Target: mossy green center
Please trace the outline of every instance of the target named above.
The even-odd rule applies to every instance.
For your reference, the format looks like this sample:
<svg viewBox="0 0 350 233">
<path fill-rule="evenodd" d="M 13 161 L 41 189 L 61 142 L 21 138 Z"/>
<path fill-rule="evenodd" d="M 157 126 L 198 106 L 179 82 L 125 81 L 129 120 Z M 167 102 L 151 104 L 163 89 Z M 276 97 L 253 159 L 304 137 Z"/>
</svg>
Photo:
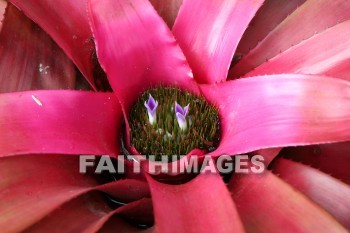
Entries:
<svg viewBox="0 0 350 233">
<path fill-rule="evenodd" d="M 135 147 L 141 154 L 147 157 L 150 155 L 156 156 L 156 160 L 161 161 L 162 156 L 168 156 L 170 162 L 173 155 L 179 156 L 188 154 L 192 149 L 200 149 L 208 151 L 212 151 L 216 149 L 220 136 L 218 110 L 213 106 L 208 104 L 202 96 L 195 96 L 194 94 L 171 87 L 158 87 L 144 92 L 138 99 L 131 109 L 129 120 L 130 128 L 131 146 Z"/>
</svg>

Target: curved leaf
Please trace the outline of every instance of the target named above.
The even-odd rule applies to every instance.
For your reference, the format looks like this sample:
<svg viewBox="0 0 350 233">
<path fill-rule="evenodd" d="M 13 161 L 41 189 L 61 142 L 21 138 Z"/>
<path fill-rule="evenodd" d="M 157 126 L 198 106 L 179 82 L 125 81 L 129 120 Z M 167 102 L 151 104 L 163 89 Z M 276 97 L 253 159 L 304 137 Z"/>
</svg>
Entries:
<svg viewBox="0 0 350 233">
<path fill-rule="evenodd" d="M 181 7 L 173 28 L 173 32 L 180 46 L 184 52 L 190 65 L 193 70 L 195 79 L 200 83 L 211 83 L 220 82 L 226 80 L 227 75 L 232 58 L 239 41 L 250 21 L 263 2 L 263 0 L 257 0 L 253 1 L 247 0 L 200 0 L 185 0 Z"/>
<path fill-rule="evenodd" d="M 304 164 L 309 165 L 326 173 L 350 185 L 350 171 L 349 167 L 350 161 L 350 142 L 340 142 L 342 143 L 337 143 L 317 145 L 301 147 L 293 147 L 283 150 L 282 156 Z"/>
<path fill-rule="evenodd" d="M 150 191 L 148 186 L 146 182 L 144 181 L 135 180 L 129 179 L 125 179 L 123 180 L 119 180 L 115 184 L 111 185 L 110 183 L 103 185 L 102 185 L 97 189 L 99 190 L 107 193 L 119 201 L 123 203 L 128 203 L 146 197 L 150 197 Z M 121 193 L 120 190 L 124 190 Z"/>
<path fill-rule="evenodd" d="M 242 55 L 246 54 L 251 50 L 262 40 L 287 17 L 295 10 L 306 1 L 304 0 L 291 0 L 287 1 L 273 0 L 266 0 L 262 6 L 254 17 L 250 23 L 241 40 L 237 48 L 236 52 Z"/>
<path fill-rule="evenodd" d="M 86 11 L 86 0 L 81 0 L 69 1 L 33 0 L 29 1 L 25 0 L 8 0 L 16 6 L 48 33 L 72 60 L 94 88 L 95 83 L 94 78 L 94 56 L 95 50 L 91 32 Z"/>
<path fill-rule="evenodd" d="M 105 224 L 109 224 L 114 227 L 114 230 L 121 230 L 120 227 L 128 224 L 125 221 L 113 221 L 112 223 L 111 220 L 114 220 L 115 216 L 119 218 L 121 214 L 125 218 L 129 216 L 129 218 L 136 218 L 141 216 L 145 218 L 150 216 L 152 216 L 151 201 L 149 199 L 145 199 L 134 202 L 119 208 L 113 210 L 108 205 L 105 198 L 98 193 L 91 192 L 81 196 L 65 204 L 48 215 L 46 217 L 26 230 L 26 232 L 47 232 L 49 231 L 53 233 L 56 232 L 62 232 L 62 228 L 65 232 L 85 232 L 86 233 L 100 232 L 103 229 L 105 228 Z M 59 228 L 52 226 L 61 226 Z M 116 214 L 119 214 L 119 217 L 116 216 Z"/>
<path fill-rule="evenodd" d="M 35 89 L 75 89 L 75 71 L 74 66 L 67 56 L 63 52 L 51 39 L 46 33 L 30 20 L 12 4 L 8 4 L 5 17 L 2 23 L 2 28 L 0 34 L 0 74 L 0 92 L 8 92 L 21 91 Z"/>
<path fill-rule="evenodd" d="M 328 142 L 346 141 L 350 139 L 350 83 L 343 80 L 333 79 L 326 77 L 302 75 L 286 75 L 279 75 L 263 76 L 231 81 L 218 85 L 205 85 L 201 86 L 204 96 L 218 107 L 222 126 L 220 143 L 218 149 L 210 154 L 215 155 L 245 153 L 264 148 L 317 144 Z"/>
<path fill-rule="evenodd" d="M 63 231 L 66 232 L 95 232 L 99 229 L 96 223 L 102 218 L 112 211 L 112 210 L 107 204 L 105 200 L 102 196 L 97 193 L 88 193 L 77 198 L 61 206 L 41 220 L 24 231 L 29 232 L 47 232 L 58 233 Z"/>
<path fill-rule="evenodd" d="M 155 223 L 157 231 L 162 232 L 244 232 L 234 204 L 231 199 L 225 184 L 219 174 L 205 173 L 200 175 L 193 180 L 183 185 L 171 185 L 159 183 L 149 176 L 147 178 L 151 190 L 155 216 Z"/>
<path fill-rule="evenodd" d="M 229 189 L 235 202 L 247 232 L 253 233 L 258 232 L 274 232 L 279 231 L 295 233 L 320 232 L 347 232 L 334 218 L 325 211 L 311 201 L 307 197 L 296 191 L 290 186 L 269 172 L 260 175 L 254 174 L 233 176 L 229 184 Z"/>
<path fill-rule="evenodd" d="M 238 77 L 252 70 L 259 65 L 285 51 L 293 46 L 298 44 L 314 35 L 340 23 L 350 19 L 350 2 L 341 0 L 308 0 L 301 7 L 296 10 L 271 32 L 265 39 L 234 66 L 230 74 L 236 77 Z M 298 57 L 288 57 L 288 63 L 295 63 L 294 59 L 301 60 L 307 58 L 316 58 L 320 55 L 325 55 L 324 53 L 331 47 L 327 46 L 320 41 L 313 41 L 312 45 L 322 47 L 322 50 L 316 51 L 305 46 L 303 51 L 299 51 Z M 333 39 L 338 38 L 338 33 L 334 32 L 332 35 L 328 35 L 326 41 L 332 41 L 332 46 L 338 45 Z M 341 29 L 347 31 L 350 29 Z M 258 73 L 262 75 L 266 73 Z M 275 68 L 278 68 L 276 64 Z M 288 72 L 286 69 L 284 72 Z"/>
<path fill-rule="evenodd" d="M 339 66 L 350 59 L 350 51 L 349 47 L 350 43 L 348 39 L 350 35 L 349 28 L 350 30 L 350 19 L 333 27 L 299 44 L 284 52 L 258 67 L 254 70 L 246 74 L 246 77 L 257 75 L 269 74 L 290 73 L 319 74 L 326 74 L 330 71 L 333 70 L 332 74 L 338 77 L 336 71 Z M 343 78 L 350 79 L 349 75 L 342 76 Z M 328 39 L 332 37 L 332 40 Z"/>
<path fill-rule="evenodd" d="M 30 225 L 36 222 L 63 203 L 85 192 L 91 187 L 97 185 L 96 181 L 90 177 L 79 173 L 79 159 L 75 156 L 49 155 L 35 156 L 37 155 L 28 155 L 24 156 L 16 156 L 0 158 L 0 216 L 0 224 L 2 232 L 17 232 L 21 231 Z"/>
<path fill-rule="evenodd" d="M 18 92 L 14 93 L 0 94 L 0 157 L 18 154 L 45 153 L 77 154 L 110 155 L 114 155 L 119 154 L 119 149 L 118 140 L 122 118 L 121 109 L 112 93 L 100 93 L 76 91 L 30 91 L 26 92 Z"/>
<path fill-rule="evenodd" d="M 272 168 L 274 173 L 298 190 L 305 194 L 312 200 L 330 213 L 341 223 L 348 229 L 350 229 L 350 201 L 348 197 L 350 196 L 350 186 L 343 183 L 330 176 L 323 173 L 313 168 L 285 159 L 281 158 L 274 161 Z M 332 163 L 331 159 L 328 163 Z"/>
<path fill-rule="evenodd" d="M 127 113 L 131 105 L 144 90 L 159 85 L 168 85 L 177 86 L 192 90 L 197 88 L 191 76 L 191 71 L 183 54 L 172 35 L 169 29 L 156 12 L 148 1 L 144 0 L 117 0 L 119 1 L 107 0 L 102 1 L 96 0 L 91 0 L 89 3 L 89 10 L 93 32 L 96 41 L 98 58 L 103 68 L 106 72 L 111 85 L 117 96 Z"/>
<path fill-rule="evenodd" d="M 131 215 L 130 208 L 137 208 L 135 201 L 145 197 L 142 193 L 136 194 L 136 190 L 141 186 L 145 186 L 139 181 L 129 180 L 113 182 L 101 185 L 96 181 L 95 177 L 88 174 L 79 173 L 79 157 L 70 155 L 22 155 L 18 156 L 4 157 L 0 158 L 0 216 L 0 227 L 3 232 L 18 232 L 23 230 L 36 223 L 33 228 L 37 228 L 47 227 L 47 222 L 60 222 L 60 225 L 76 219 L 75 223 L 69 226 L 73 228 L 85 226 L 79 226 L 78 222 L 93 218 L 97 221 L 92 225 L 87 227 L 94 229 L 98 229 L 115 213 L 108 208 L 106 208 L 104 203 L 94 198 L 91 203 L 86 202 L 86 198 L 82 195 L 95 190 L 106 192 L 118 200 L 134 203 L 130 206 L 125 204 L 124 213 L 121 208 L 117 209 L 118 213 L 122 212 L 126 215 Z M 78 211 L 79 207 L 81 209 L 87 208 L 90 212 Z M 81 217 L 73 220 L 75 216 Z M 83 202 L 88 205 L 80 205 Z M 60 227 L 58 230 L 63 231 Z"/>
</svg>

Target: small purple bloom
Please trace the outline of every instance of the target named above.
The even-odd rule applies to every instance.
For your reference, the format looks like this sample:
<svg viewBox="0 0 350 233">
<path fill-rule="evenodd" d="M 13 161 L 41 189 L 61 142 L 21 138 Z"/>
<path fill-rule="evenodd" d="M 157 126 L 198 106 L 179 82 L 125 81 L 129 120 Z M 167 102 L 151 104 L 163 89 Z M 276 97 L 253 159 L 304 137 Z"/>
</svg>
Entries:
<svg viewBox="0 0 350 233">
<path fill-rule="evenodd" d="M 158 101 L 157 101 L 150 95 L 149 94 L 149 98 L 147 102 L 145 100 L 144 105 L 147 109 L 147 111 L 149 119 L 150 124 L 152 124 L 152 125 L 156 123 L 156 110 L 158 105 Z"/>
<path fill-rule="evenodd" d="M 179 125 L 179 126 L 183 131 L 187 129 L 187 125 L 186 116 L 188 112 L 189 106 L 189 104 L 183 108 L 183 107 L 176 102 L 175 103 L 175 113 L 177 121 Z"/>
</svg>

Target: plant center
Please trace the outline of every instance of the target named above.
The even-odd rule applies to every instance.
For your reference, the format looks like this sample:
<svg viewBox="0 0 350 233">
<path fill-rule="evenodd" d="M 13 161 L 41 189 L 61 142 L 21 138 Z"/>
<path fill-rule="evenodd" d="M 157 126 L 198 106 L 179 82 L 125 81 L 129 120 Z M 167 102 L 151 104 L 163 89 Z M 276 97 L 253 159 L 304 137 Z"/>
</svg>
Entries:
<svg viewBox="0 0 350 233">
<path fill-rule="evenodd" d="M 178 160 L 181 155 L 185 155 L 194 149 L 199 149 L 207 151 L 211 151 L 215 150 L 219 142 L 220 137 L 219 120 L 217 108 L 207 103 L 205 99 L 201 96 L 195 96 L 194 94 L 171 87 L 158 87 L 147 91 L 143 93 L 132 107 L 129 118 L 131 146 L 135 147 L 140 153 L 148 158 L 151 154 L 157 161 L 161 161 L 163 156 L 167 156 L 169 162 L 175 156 Z"/>
</svg>

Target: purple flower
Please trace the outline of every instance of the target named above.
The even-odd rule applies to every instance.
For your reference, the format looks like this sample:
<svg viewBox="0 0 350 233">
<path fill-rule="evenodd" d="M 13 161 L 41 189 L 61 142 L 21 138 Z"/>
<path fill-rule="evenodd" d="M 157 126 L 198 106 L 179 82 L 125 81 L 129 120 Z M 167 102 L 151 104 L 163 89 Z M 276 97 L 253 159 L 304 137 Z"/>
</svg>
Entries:
<svg viewBox="0 0 350 233">
<path fill-rule="evenodd" d="M 147 109 L 148 116 L 150 124 L 154 125 L 156 122 L 156 110 L 158 106 L 158 101 L 157 101 L 150 95 L 149 94 L 149 98 L 147 102 L 145 100 L 144 105 Z"/>
<path fill-rule="evenodd" d="M 178 124 L 181 129 L 181 130 L 185 131 L 187 129 L 187 125 L 186 116 L 188 112 L 189 106 L 189 104 L 183 108 L 183 107 L 176 102 L 175 103 L 175 113 Z"/>
</svg>

